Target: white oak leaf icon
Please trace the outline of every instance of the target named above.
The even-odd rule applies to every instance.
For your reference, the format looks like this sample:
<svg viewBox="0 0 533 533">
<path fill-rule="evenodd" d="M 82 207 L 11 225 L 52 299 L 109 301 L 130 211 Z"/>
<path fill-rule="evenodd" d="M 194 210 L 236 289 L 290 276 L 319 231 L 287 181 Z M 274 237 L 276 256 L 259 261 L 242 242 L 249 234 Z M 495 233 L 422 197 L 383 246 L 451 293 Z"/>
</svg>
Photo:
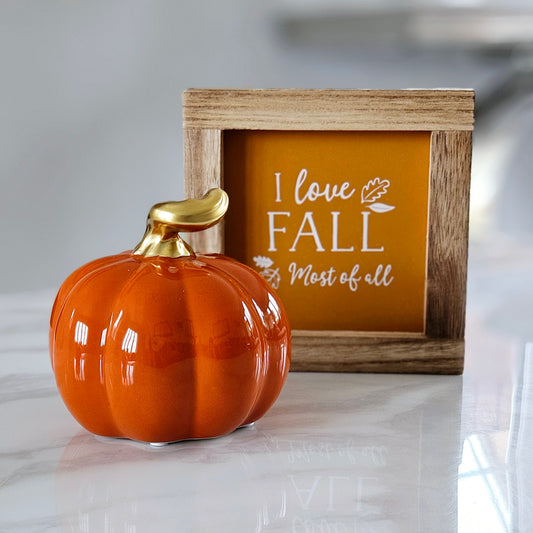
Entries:
<svg viewBox="0 0 533 533">
<path fill-rule="evenodd" d="M 281 278 L 279 272 L 279 268 L 274 269 L 268 268 L 260 272 L 260 275 L 275 289 L 279 288 Z"/>
<path fill-rule="evenodd" d="M 389 186 L 391 181 L 377 177 L 369 181 L 362 189 L 361 194 L 361 203 L 369 203 L 374 202 L 386 193 Z"/>
<path fill-rule="evenodd" d="M 266 269 L 270 267 L 274 264 L 274 262 L 271 258 L 264 256 L 259 256 L 261 255 L 253 257 L 253 260 L 258 268 L 261 268 Z"/>
</svg>

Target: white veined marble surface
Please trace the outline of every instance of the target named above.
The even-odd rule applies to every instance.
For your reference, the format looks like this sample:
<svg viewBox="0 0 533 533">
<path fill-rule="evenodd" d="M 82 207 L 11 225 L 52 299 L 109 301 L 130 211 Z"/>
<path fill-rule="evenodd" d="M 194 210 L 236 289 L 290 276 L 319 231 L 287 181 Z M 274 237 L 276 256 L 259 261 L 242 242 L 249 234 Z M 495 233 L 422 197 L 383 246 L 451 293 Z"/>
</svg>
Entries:
<svg viewBox="0 0 533 533">
<path fill-rule="evenodd" d="M 239 430 L 228 436 L 208 441 L 185 442 L 157 448 L 134 442 L 94 437 L 79 426 L 64 407 L 57 392 L 49 361 L 47 341 L 48 316 L 54 294 L 50 291 L 0 296 L 0 531 L 10 533 L 53 532 L 118 533 L 213 531 L 230 532 L 364 533 L 399 532 L 533 532 L 533 343 L 533 250 L 500 247 L 471 251 L 467 324 L 466 370 L 464 376 L 383 375 L 359 374 L 290 374 L 281 396 L 270 412 L 253 427 Z"/>
</svg>

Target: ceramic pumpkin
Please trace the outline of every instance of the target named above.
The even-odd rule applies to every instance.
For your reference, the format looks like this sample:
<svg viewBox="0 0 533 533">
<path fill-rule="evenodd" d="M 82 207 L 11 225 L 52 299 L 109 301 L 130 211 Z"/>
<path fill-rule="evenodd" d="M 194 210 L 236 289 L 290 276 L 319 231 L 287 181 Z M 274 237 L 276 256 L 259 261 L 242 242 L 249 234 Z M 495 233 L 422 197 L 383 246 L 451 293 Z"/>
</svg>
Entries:
<svg viewBox="0 0 533 533">
<path fill-rule="evenodd" d="M 268 284 L 251 268 L 220 254 L 197 255 L 180 237 L 179 231 L 198 231 L 214 225 L 224 216 L 228 203 L 226 192 L 213 188 L 203 199 L 156 204 L 150 211 L 145 236 L 135 250 L 99 259 L 79 268 L 61 286 L 52 310 L 50 326 L 50 354 L 57 385 L 67 407 L 82 426 L 97 435 L 128 438 L 153 443 L 220 436 L 257 420 L 268 410 L 281 391 L 290 365 L 290 330 L 287 316 L 280 301 Z"/>
</svg>

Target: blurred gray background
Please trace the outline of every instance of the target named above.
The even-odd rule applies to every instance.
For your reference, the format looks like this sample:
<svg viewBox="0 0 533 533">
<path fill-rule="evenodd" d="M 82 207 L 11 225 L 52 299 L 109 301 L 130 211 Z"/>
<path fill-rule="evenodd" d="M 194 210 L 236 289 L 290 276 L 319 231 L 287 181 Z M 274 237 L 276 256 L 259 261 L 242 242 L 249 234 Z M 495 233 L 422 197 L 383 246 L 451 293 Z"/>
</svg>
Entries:
<svg viewBox="0 0 533 533">
<path fill-rule="evenodd" d="M 533 241 L 532 179 L 533 89 L 533 7 L 530 0 L 353 1 L 345 0 L 234 0 L 181 2 L 177 0 L 34 0 L 2 0 L 0 7 L 0 232 L 1 260 L 0 293 L 57 287 L 73 269 L 92 259 L 133 247 L 143 235 L 147 211 L 154 202 L 183 198 L 181 92 L 188 87 L 314 87 L 361 88 L 472 87 L 477 90 L 472 185 L 471 246 Z"/>
</svg>

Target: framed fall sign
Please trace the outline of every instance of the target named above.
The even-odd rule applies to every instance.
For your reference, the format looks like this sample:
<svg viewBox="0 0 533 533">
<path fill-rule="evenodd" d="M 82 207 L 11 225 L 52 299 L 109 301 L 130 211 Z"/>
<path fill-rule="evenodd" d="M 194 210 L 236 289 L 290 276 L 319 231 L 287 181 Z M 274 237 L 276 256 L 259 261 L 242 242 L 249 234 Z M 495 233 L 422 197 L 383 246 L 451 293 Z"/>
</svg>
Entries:
<svg viewBox="0 0 533 533">
<path fill-rule="evenodd" d="M 276 289 L 288 311 L 292 326 L 293 370 L 334 371 L 461 373 L 463 368 L 469 196 L 474 97 L 472 90 L 233 90 L 197 89 L 184 92 L 185 173 L 186 195 L 199 198 L 212 186 L 221 186 L 229 193 L 230 205 L 224 226 L 190 236 L 197 251 L 225 253 L 255 268 Z"/>
</svg>

